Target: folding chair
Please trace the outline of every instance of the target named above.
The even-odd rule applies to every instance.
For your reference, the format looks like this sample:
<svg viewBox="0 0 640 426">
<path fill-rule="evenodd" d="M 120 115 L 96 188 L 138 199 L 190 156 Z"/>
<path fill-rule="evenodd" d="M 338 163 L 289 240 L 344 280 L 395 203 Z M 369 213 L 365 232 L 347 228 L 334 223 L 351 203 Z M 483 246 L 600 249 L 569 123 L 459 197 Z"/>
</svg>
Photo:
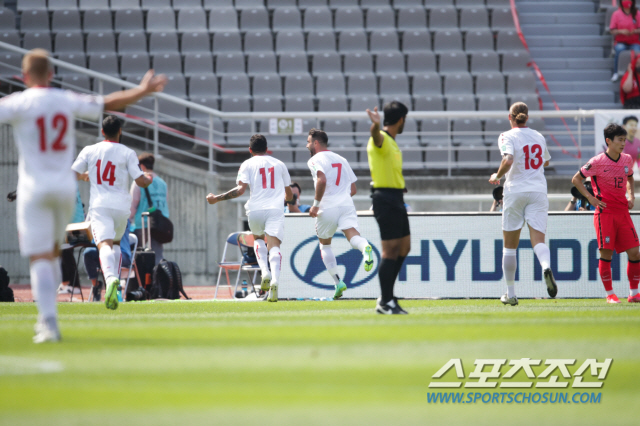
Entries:
<svg viewBox="0 0 640 426">
<path fill-rule="evenodd" d="M 255 280 L 260 269 L 258 263 L 247 263 L 244 256 L 244 250 L 248 250 L 249 248 L 253 248 L 254 240 L 254 236 L 250 233 L 240 233 L 237 237 L 238 246 L 240 250 L 241 258 L 241 263 L 240 267 L 241 271 L 246 271 L 249 280 L 253 289 L 253 292 L 257 295 L 255 284 Z M 234 298 L 236 293 L 241 273 L 240 271 L 238 274 L 234 291 Z M 251 277 L 251 272 L 254 271 L 253 277 Z"/>
<path fill-rule="evenodd" d="M 230 245 L 238 246 L 238 235 L 242 233 L 236 232 L 228 235 L 226 240 L 225 245 L 223 250 L 222 259 L 218 264 L 219 268 L 219 272 L 216 284 L 216 288 L 214 296 L 214 299 L 217 298 L 218 290 L 223 269 L 225 272 L 228 286 L 231 291 L 231 287 L 229 275 L 229 271 L 238 271 L 236 283 L 236 288 L 239 279 L 240 273 L 241 261 L 227 261 L 227 250 Z"/>
</svg>

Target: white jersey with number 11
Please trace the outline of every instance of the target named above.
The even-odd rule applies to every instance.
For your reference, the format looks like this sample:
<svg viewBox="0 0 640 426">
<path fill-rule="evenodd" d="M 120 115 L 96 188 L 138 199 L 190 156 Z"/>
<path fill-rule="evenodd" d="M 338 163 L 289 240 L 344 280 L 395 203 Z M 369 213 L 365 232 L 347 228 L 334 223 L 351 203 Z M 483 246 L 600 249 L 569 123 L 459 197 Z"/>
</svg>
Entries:
<svg viewBox="0 0 640 426">
<path fill-rule="evenodd" d="M 285 186 L 291 185 L 291 179 L 288 170 L 282 161 L 268 155 L 256 155 L 251 158 L 243 162 L 239 171 L 236 183 L 244 183 L 250 185 L 250 196 L 249 200 L 245 205 L 247 215 L 252 211 L 275 209 L 284 211 Z"/>
</svg>

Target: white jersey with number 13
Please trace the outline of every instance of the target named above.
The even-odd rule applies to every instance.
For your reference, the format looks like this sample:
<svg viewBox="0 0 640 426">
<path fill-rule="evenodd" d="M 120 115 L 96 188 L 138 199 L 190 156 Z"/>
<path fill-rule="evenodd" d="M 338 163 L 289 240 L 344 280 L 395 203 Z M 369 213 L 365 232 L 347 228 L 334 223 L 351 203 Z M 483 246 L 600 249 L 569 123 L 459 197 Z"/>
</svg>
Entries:
<svg viewBox="0 0 640 426">
<path fill-rule="evenodd" d="M 529 128 L 517 128 L 517 127 L 501 134 L 498 141 L 501 155 L 511 154 L 514 158 L 512 166 L 506 176 L 506 180 L 504 186 L 504 194 L 531 192 L 542 192 L 547 193 L 547 183 L 544 174 L 544 163 L 550 160 L 550 155 L 548 151 L 545 138 L 538 132 Z"/>
</svg>

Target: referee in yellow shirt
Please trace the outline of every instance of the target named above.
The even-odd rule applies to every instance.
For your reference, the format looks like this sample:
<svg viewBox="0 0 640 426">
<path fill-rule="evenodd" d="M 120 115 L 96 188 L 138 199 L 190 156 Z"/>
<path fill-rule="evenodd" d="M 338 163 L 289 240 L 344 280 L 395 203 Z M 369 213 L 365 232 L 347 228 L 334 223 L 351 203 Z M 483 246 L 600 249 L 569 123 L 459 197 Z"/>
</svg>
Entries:
<svg viewBox="0 0 640 426">
<path fill-rule="evenodd" d="M 378 272 L 381 289 L 381 296 L 377 301 L 376 312 L 382 314 L 408 314 L 405 310 L 400 307 L 397 300 L 394 296 L 394 285 L 403 263 L 410 250 L 410 233 L 408 217 L 403 198 L 405 184 L 402 172 L 402 153 L 395 140 L 395 136 L 402 133 L 408 109 L 405 105 L 396 101 L 384 104 L 384 128 L 380 130 L 380 117 L 377 107 L 372 111 L 366 110 L 372 122 L 371 131 L 371 136 L 368 142 L 367 151 L 372 180 L 372 195 L 374 216 L 380 228 L 382 244 L 382 258 Z"/>
</svg>

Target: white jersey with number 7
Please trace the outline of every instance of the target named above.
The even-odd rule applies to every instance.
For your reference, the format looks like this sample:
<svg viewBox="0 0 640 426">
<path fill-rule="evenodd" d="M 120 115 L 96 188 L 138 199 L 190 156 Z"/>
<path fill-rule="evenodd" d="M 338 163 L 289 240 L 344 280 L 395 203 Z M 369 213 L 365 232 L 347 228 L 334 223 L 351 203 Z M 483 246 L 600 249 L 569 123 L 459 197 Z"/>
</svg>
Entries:
<svg viewBox="0 0 640 426">
<path fill-rule="evenodd" d="M 517 128 L 517 127 L 501 134 L 498 141 L 501 155 L 511 154 L 514 158 L 512 166 L 506 176 L 506 180 L 504 186 L 504 194 L 530 192 L 542 192 L 547 193 L 547 184 L 544 174 L 544 163 L 551 159 L 547 147 L 545 138 L 538 132 L 529 128 Z"/>
<path fill-rule="evenodd" d="M 288 171 L 284 163 L 277 159 L 268 155 L 256 155 L 251 158 L 243 162 L 239 170 L 236 182 L 238 184 L 241 182 L 250 185 L 250 196 L 249 200 L 245 205 L 247 214 L 253 211 L 273 209 L 284 210 L 285 186 L 291 185 L 291 179 Z"/>
<path fill-rule="evenodd" d="M 358 181 L 354 173 L 347 160 L 335 153 L 330 151 L 321 151 L 316 154 L 309 160 L 307 164 L 312 174 L 314 182 L 314 187 L 317 182 L 317 174 L 320 170 L 326 176 L 326 186 L 324 194 L 319 206 L 320 210 L 341 206 L 354 205 L 351 196 L 351 183 Z"/>
<path fill-rule="evenodd" d="M 108 208 L 125 212 L 130 212 L 132 198 L 128 191 L 129 177 L 136 179 L 144 173 L 140 168 L 138 158 L 133 150 L 116 142 L 103 141 L 87 147 L 82 150 L 73 164 L 72 169 L 80 174 L 88 170 L 89 178 L 91 183 L 90 198 L 90 209 L 98 207 Z"/>
</svg>

